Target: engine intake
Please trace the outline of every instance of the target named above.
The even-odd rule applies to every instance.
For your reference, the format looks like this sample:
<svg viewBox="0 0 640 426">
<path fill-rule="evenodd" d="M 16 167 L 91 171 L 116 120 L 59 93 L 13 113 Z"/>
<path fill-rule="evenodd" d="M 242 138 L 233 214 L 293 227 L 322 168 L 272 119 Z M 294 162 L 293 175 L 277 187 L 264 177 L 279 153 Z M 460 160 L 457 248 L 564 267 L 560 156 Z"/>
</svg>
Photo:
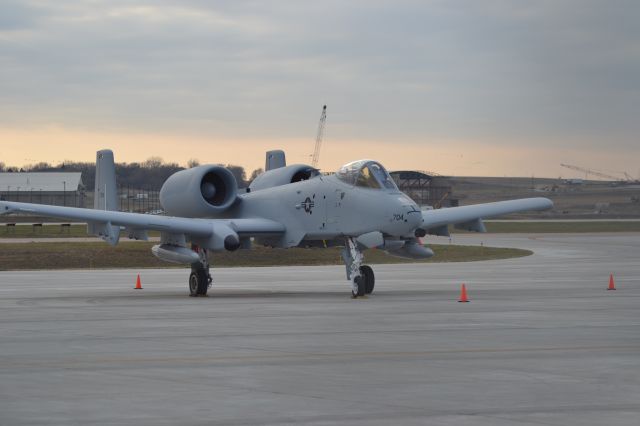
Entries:
<svg viewBox="0 0 640 426">
<path fill-rule="evenodd" d="M 180 171 L 169 177 L 162 187 L 160 193 L 160 201 L 164 209 L 169 215 L 185 217 L 205 217 L 222 213 L 233 205 L 237 198 L 237 183 L 232 173 L 227 169 L 221 166 L 205 165 Z"/>
</svg>

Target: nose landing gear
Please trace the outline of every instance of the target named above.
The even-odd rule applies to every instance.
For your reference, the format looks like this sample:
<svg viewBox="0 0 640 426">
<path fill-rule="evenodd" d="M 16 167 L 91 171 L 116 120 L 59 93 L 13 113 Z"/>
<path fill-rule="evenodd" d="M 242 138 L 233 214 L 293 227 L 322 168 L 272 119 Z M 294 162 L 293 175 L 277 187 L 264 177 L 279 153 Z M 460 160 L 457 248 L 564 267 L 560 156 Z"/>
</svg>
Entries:
<svg viewBox="0 0 640 426">
<path fill-rule="evenodd" d="M 360 268 L 361 277 L 364 277 L 365 289 L 365 294 L 370 294 L 373 292 L 375 283 L 375 276 L 373 271 L 371 267 L 367 265 L 362 265 Z"/>
<path fill-rule="evenodd" d="M 367 265 L 362 265 L 363 257 L 362 251 L 359 249 L 357 241 L 352 237 L 347 237 L 345 247 L 342 252 L 342 256 L 346 266 L 347 280 L 350 280 L 352 284 L 352 297 L 357 298 L 373 292 L 375 281 L 375 277 L 372 268 Z"/>
</svg>

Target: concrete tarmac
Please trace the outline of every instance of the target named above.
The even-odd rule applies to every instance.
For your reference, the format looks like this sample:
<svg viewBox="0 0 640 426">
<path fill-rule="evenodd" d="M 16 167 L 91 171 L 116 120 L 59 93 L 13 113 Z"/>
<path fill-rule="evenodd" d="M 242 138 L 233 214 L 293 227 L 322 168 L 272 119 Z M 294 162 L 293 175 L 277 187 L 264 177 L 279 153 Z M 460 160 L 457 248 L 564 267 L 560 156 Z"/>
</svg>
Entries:
<svg viewBox="0 0 640 426">
<path fill-rule="evenodd" d="M 533 256 L 508 260 L 445 264 L 376 266 L 376 290 L 372 296 L 352 301 L 343 266 L 215 269 L 216 284 L 207 298 L 187 298 L 187 270 L 115 270 L 0 273 L 0 425 L 269 425 L 292 424 L 317 425 L 637 425 L 640 413 L 640 234 L 463 235 L 453 237 L 456 243 L 527 248 L 536 251 Z M 466 283 L 471 303 L 457 303 L 461 282 Z M 610 271 L 615 274 L 617 291 L 606 291 Z M 133 290 L 136 273 L 140 272 L 144 290 Z"/>
</svg>

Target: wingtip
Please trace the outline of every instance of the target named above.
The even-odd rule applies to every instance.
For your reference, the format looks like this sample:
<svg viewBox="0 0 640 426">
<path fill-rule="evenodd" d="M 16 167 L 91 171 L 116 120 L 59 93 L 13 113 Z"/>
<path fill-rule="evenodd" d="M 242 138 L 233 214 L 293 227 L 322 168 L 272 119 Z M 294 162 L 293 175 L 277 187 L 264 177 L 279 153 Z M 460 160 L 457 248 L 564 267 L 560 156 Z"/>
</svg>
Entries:
<svg viewBox="0 0 640 426">
<path fill-rule="evenodd" d="M 548 209 L 553 208 L 554 204 L 552 200 L 548 198 L 544 197 L 534 197 L 536 198 L 531 198 L 529 199 L 537 205 L 537 208 L 541 209 Z"/>
<path fill-rule="evenodd" d="M 0 201 L 0 215 L 5 214 L 7 214 L 13 212 L 13 210 L 7 202 Z"/>
</svg>

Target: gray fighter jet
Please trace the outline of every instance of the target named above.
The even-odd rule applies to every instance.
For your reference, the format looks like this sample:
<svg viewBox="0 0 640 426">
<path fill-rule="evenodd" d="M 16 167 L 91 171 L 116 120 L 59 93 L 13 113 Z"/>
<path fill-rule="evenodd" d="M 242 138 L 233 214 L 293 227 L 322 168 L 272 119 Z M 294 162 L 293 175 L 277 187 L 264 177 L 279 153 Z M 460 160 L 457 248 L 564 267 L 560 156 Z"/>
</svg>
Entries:
<svg viewBox="0 0 640 426">
<path fill-rule="evenodd" d="M 230 170 L 218 165 L 205 165 L 177 172 L 167 179 L 160 190 L 160 200 L 167 217 L 116 211 L 118 205 L 113 154 L 109 149 L 97 152 L 94 209 L 89 209 L 0 201 L 0 213 L 22 212 L 87 222 L 89 234 L 99 236 L 111 245 L 117 245 L 122 228 L 129 238 L 147 240 L 147 230 L 161 231 L 161 242 L 152 248 L 153 254 L 164 261 L 190 264 L 189 290 L 191 296 L 205 296 L 212 282 L 208 253 L 250 248 L 253 243 L 278 248 L 340 246 L 353 298 L 372 293 L 375 281 L 372 267 L 363 264 L 363 251 L 370 248 L 382 249 L 390 255 L 416 259 L 432 257 L 434 253 L 419 240 L 426 235 L 448 235 L 448 225 L 478 232 L 486 232 L 482 218 L 529 210 L 544 210 L 552 207 L 552 202 L 545 198 L 531 198 L 433 210 L 422 210 L 408 196 L 401 192 L 383 166 L 374 160 L 361 160 L 346 164 L 334 174 L 324 175 L 311 166 L 300 164 L 286 166 L 284 151 L 267 151 L 265 172 L 256 178 L 246 190 L 239 193 L 236 180 Z"/>
</svg>

